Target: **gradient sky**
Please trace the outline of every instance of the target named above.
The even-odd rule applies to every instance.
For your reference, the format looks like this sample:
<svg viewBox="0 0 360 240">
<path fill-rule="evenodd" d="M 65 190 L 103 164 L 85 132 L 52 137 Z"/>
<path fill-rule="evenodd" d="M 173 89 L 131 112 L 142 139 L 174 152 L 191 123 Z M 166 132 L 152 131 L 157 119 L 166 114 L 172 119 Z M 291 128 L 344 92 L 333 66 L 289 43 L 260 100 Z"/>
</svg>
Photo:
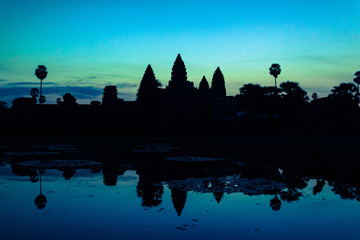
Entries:
<svg viewBox="0 0 360 240">
<path fill-rule="evenodd" d="M 43 63 L 48 69 L 49 75 L 44 81 L 44 93 L 47 97 L 47 103 L 55 103 L 55 99 L 70 91 L 82 103 L 89 103 L 91 99 L 101 100 L 103 87 L 110 84 L 118 86 L 119 97 L 129 100 L 135 100 L 138 86 L 148 63 L 152 65 L 157 78 L 166 86 L 170 78 L 172 66 L 177 54 L 181 54 L 186 66 L 189 80 L 197 86 L 204 74 L 210 83 L 213 73 L 218 65 L 224 74 L 228 95 L 235 95 L 245 83 L 257 83 L 267 86 L 273 85 L 274 81 L 268 70 L 272 63 L 277 62 L 283 67 L 277 82 L 296 81 L 311 95 L 315 91 L 321 96 L 329 94 L 332 87 L 342 82 L 351 82 L 355 72 L 360 70 L 360 0 L 299 1 L 261 0 L 244 1 L 210 0 L 135 1 L 53 0 L 2 0 L 0 10 L 0 100 L 9 102 L 16 97 L 29 96 L 30 87 L 39 87 L 39 81 L 34 74 L 36 66 Z"/>
</svg>

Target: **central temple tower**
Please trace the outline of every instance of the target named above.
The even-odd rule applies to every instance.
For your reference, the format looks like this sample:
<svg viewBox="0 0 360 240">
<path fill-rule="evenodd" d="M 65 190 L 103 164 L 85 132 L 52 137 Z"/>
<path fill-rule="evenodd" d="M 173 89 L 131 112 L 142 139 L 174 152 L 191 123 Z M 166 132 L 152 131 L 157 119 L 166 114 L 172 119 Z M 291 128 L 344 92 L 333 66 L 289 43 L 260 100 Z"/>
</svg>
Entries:
<svg viewBox="0 0 360 240">
<path fill-rule="evenodd" d="M 172 69 L 171 78 L 168 85 L 166 89 L 176 95 L 181 95 L 185 96 L 193 93 L 195 90 L 193 82 L 188 81 L 187 78 L 187 74 L 185 65 L 180 55 L 181 54 L 178 54 L 175 61 Z"/>
</svg>

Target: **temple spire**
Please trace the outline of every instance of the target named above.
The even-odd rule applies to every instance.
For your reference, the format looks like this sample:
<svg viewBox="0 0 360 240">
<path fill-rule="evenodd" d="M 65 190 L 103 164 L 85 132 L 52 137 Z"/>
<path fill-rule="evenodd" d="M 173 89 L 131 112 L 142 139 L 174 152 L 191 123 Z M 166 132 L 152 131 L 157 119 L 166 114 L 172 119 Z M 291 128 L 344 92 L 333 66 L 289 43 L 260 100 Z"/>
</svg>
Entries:
<svg viewBox="0 0 360 240">
<path fill-rule="evenodd" d="M 174 63 L 172 70 L 171 77 L 171 81 L 173 81 L 175 83 L 183 83 L 187 82 L 187 74 L 185 65 L 182 59 L 180 54 L 178 54 Z"/>
<path fill-rule="evenodd" d="M 211 91 L 214 97 L 224 97 L 226 96 L 226 92 L 225 83 L 224 77 L 219 67 L 218 66 L 214 73 L 212 80 L 212 82 Z"/>
<path fill-rule="evenodd" d="M 141 102 L 147 101 L 153 98 L 157 93 L 158 88 L 162 85 L 161 84 L 156 78 L 153 70 L 150 64 L 147 67 L 140 84 L 137 95 L 137 100 Z"/>
<path fill-rule="evenodd" d="M 199 85 L 199 94 L 202 96 L 207 96 L 209 93 L 209 85 L 207 80 L 205 76 L 204 75 Z"/>
</svg>

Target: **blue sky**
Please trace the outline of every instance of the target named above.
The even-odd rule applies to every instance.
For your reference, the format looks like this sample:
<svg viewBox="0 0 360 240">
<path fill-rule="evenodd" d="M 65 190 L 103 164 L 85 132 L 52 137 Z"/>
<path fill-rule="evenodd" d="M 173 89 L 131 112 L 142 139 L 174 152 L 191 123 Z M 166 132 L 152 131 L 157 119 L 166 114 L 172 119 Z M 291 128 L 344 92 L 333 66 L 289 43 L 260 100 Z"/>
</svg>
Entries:
<svg viewBox="0 0 360 240">
<path fill-rule="evenodd" d="M 297 81 L 311 95 L 315 91 L 321 96 L 326 96 L 332 87 L 342 82 L 352 82 L 354 72 L 360 70 L 360 21 L 359 17 L 360 1 L 305 1 L 258 0 L 248 1 L 183 0 L 161 1 L 91 1 L 64 0 L 60 1 L 2 0 L 0 11 L 0 100 L 10 101 L 14 98 L 28 95 L 30 87 L 38 87 L 39 83 L 33 72 L 39 63 L 45 65 L 50 73 L 44 81 L 44 91 L 49 103 L 55 103 L 55 99 L 69 92 L 75 95 L 80 103 L 89 103 L 91 99 L 101 99 L 103 86 L 111 84 L 118 86 L 119 97 L 129 100 L 135 100 L 138 85 L 146 68 L 147 64 L 151 64 L 158 79 L 166 86 L 171 76 L 171 68 L 177 54 L 181 54 L 187 68 L 189 80 L 198 85 L 204 74 L 210 82 L 217 65 L 221 68 L 225 77 L 227 91 L 228 95 L 235 95 L 244 83 L 258 83 L 262 85 L 273 85 L 274 81 L 267 71 L 271 63 L 278 62 L 282 67 L 282 72 L 278 79 L 279 83 L 283 81 Z"/>
</svg>

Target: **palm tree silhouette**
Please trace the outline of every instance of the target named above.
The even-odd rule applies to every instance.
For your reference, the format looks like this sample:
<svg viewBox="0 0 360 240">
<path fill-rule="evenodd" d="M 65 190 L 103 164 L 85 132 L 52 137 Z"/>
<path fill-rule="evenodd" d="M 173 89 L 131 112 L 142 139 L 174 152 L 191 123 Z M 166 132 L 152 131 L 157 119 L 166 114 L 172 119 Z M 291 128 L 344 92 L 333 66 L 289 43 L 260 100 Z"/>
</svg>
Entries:
<svg viewBox="0 0 360 240">
<path fill-rule="evenodd" d="M 39 90 L 36 88 L 31 88 L 30 93 L 31 97 L 33 98 L 35 103 L 36 103 L 37 99 L 37 98 L 39 95 Z"/>
<path fill-rule="evenodd" d="M 39 101 L 41 104 L 45 102 L 46 100 L 45 96 L 42 95 L 42 82 L 46 77 L 48 72 L 47 71 L 46 67 L 43 65 L 39 65 L 35 71 L 35 74 L 40 81 L 41 82 L 40 85 L 40 96 Z"/>
<path fill-rule="evenodd" d="M 275 90 L 277 87 L 276 80 L 278 76 L 278 74 L 279 76 L 281 72 L 281 68 L 279 64 L 277 63 L 273 63 L 269 69 L 270 75 L 272 75 L 275 79 Z"/>
</svg>

